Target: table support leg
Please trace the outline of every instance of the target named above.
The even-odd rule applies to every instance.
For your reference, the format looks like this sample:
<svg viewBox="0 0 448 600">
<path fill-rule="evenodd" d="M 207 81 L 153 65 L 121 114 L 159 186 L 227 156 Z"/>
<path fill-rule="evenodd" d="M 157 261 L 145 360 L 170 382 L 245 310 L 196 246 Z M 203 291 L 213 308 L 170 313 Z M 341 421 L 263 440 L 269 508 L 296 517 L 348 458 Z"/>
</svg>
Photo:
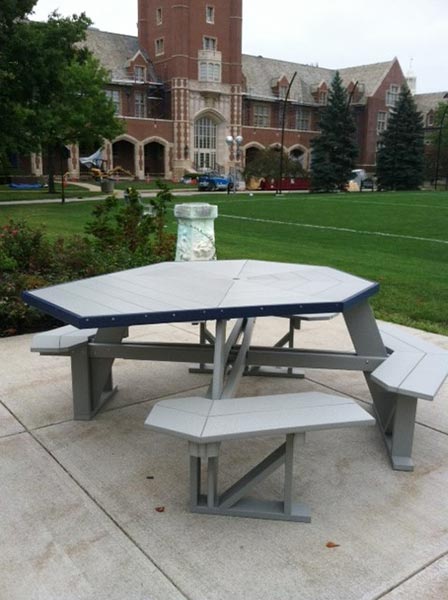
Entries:
<svg viewBox="0 0 448 600">
<path fill-rule="evenodd" d="M 398 395 L 396 399 L 395 415 L 394 419 L 393 432 L 391 443 L 390 454 L 393 468 L 397 470 L 412 471 L 414 467 L 413 462 L 411 458 L 415 425 L 417 402 L 416 398 Z"/>
<path fill-rule="evenodd" d="M 388 392 L 372 381 L 369 372 L 363 372 L 372 397 L 379 427 L 385 441 L 392 465 L 395 470 L 413 471 L 412 446 L 415 423 L 416 399 Z M 354 346 L 357 353 L 372 356 L 386 357 L 387 353 L 380 335 L 372 310 L 367 301 L 352 307 L 344 312 L 344 318 Z"/>
<path fill-rule="evenodd" d="M 291 367 L 281 368 L 273 368 L 258 366 L 249 366 L 243 375 L 250 376 L 255 376 L 278 377 L 286 378 L 303 379 L 305 375 L 303 370 Z M 289 318 L 289 328 L 286 334 L 274 344 L 273 348 L 282 348 L 286 346 L 291 349 L 293 349 L 295 345 L 295 330 L 301 330 L 301 321 L 300 317 L 294 315 Z"/>
<path fill-rule="evenodd" d="M 94 359 L 90 357 L 88 344 L 75 349 L 71 355 L 74 420 L 90 420 L 115 393 L 117 388 L 113 386 L 112 373 L 113 358 L 104 358 Z M 106 329 L 99 329 L 95 337 L 95 342 L 112 343 L 118 343 L 129 334 L 127 328 L 110 328 Z"/>
</svg>

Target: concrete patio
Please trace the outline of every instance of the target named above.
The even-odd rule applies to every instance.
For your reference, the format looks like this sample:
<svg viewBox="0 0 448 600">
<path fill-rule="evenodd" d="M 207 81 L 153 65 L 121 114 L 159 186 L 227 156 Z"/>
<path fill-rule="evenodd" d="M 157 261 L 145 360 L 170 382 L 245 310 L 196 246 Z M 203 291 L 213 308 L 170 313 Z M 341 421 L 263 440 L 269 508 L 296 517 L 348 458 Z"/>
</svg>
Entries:
<svg viewBox="0 0 448 600">
<path fill-rule="evenodd" d="M 419 400 L 414 448 L 415 471 L 411 473 L 392 471 L 377 427 L 310 432 L 301 453 L 297 495 L 311 506 L 312 522 L 308 524 L 189 514 L 187 505 L 188 469 L 185 442 L 143 429 L 145 417 L 157 399 L 178 395 L 199 395 L 205 392 L 209 376 L 188 373 L 186 364 L 115 361 L 114 375 L 120 390 L 105 410 L 91 422 L 72 421 L 69 358 L 43 357 L 29 352 L 31 334 L 0 340 L 0 465 L 1 483 L 0 600 L 375 600 L 448 599 L 448 383 L 442 389 L 433 403 Z M 361 373 L 308 370 L 305 379 L 245 377 L 238 394 L 247 396 L 308 390 L 340 392 L 368 407 L 372 404 Z M 228 485 L 279 444 L 275 438 L 226 443 L 221 456 L 222 486 Z M 343 321 L 339 318 L 326 322 L 305 323 L 298 335 L 301 345 L 311 347 L 351 347 Z M 183 324 L 132 328 L 131 335 L 138 339 L 190 341 L 197 339 L 197 325 Z M 288 323 L 283 319 L 267 318 L 256 322 L 255 344 L 271 342 L 283 334 Z M 260 495 L 280 497 L 282 473 L 278 471 L 259 486 Z M 417 331 L 413 333 L 448 349 L 448 338 Z"/>
</svg>

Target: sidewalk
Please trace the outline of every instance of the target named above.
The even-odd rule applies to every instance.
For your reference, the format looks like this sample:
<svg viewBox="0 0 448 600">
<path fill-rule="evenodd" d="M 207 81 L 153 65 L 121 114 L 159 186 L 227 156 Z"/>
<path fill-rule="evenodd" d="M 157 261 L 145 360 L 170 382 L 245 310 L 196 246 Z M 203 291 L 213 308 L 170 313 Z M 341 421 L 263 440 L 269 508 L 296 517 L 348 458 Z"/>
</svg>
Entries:
<svg viewBox="0 0 448 600">
<path fill-rule="evenodd" d="M 310 432 L 301 453 L 296 494 L 311 506 L 311 524 L 189 514 L 187 504 L 188 469 L 185 442 L 143 429 L 143 422 L 155 400 L 174 395 L 199 395 L 205 393 L 209 376 L 188 373 L 188 365 L 117 360 L 113 371 L 120 390 L 106 409 L 91 422 L 72 421 L 69 358 L 40 356 L 29 352 L 31 335 L 0 339 L 0 515 L 0 600 L 397 600 L 442 600 L 448 598 L 448 387 L 446 383 L 433 403 L 419 400 L 414 448 L 415 472 L 409 473 L 392 471 L 377 427 Z M 365 408 L 370 406 L 369 392 L 360 373 L 308 370 L 305 379 L 245 377 L 238 394 L 249 395 L 315 390 L 339 392 L 356 398 Z M 279 440 L 257 439 L 223 445 L 221 467 L 224 487 L 277 446 Z M 298 335 L 300 345 L 318 348 L 331 338 L 351 347 L 341 318 L 328 322 L 305 323 Z M 189 324 L 136 327 L 130 330 L 135 339 L 197 341 L 197 327 Z M 287 320 L 268 318 L 257 321 L 254 344 L 270 343 L 286 331 Z M 260 485 L 259 491 L 273 498 L 280 492 L 282 473 L 277 472 Z M 423 332 L 414 333 L 448 349 L 448 338 Z"/>
</svg>

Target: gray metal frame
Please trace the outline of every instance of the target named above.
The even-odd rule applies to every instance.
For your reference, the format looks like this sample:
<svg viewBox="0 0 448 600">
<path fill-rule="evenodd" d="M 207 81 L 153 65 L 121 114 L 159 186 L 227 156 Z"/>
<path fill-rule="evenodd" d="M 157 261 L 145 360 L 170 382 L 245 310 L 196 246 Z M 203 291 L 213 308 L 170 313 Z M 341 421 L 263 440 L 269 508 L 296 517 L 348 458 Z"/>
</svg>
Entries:
<svg viewBox="0 0 448 600">
<path fill-rule="evenodd" d="M 372 369 L 365 369 L 364 375 L 372 397 L 378 424 L 386 446 L 394 470 L 413 471 L 414 465 L 411 457 L 415 425 L 417 399 L 411 397 L 389 392 L 373 381 L 370 375 Z M 343 313 L 347 327 L 355 349 L 359 355 L 368 354 L 382 361 L 388 356 L 370 305 L 365 301 L 352 307 Z"/>
<path fill-rule="evenodd" d="M 363 301 L 343 313 L 346 324 L 356 352 L 330 352 L 278 347 L 264 347 L 250 346 L 250 338 L 254 325 L 254 319 L 238 319 L 228 337 L 226 337 L 226 320 L 217 320 L 216 325 L 216 337 L 199 344 L 145 343 L 135 343 L 121 342 L 126 332 L 125 328 L 99 330 L 96 338 L 85 346 L 75 349 L 71 356 L 72 360 L 73 395 L 75 419 L 88 419 L 93 417 L 100 408 L 115 392 L 112 383 L 112 366 L 114 358 L 183 362 L 213 365 L 213 376 L 207 395 L 212 398 L 229 397 L 234 395 L 239 382 L 247 367 L 321 368 L 329 369 L 363 371 L 372 397 L 379 426 L 394 469 L 399 470 L 413 470 L 412 451 L 416 405 L 416 399 L 386 391 L 373 381 L 369 375 L 387 358 L 387 351 L 383 343 L 372 311 L 367 301 Z"/>
<path fill-rule="evenodd" d="M 277 448 L 221 494 L 218 493 L 218 464 L 220 444 L 198 444 L 189 442 L 190 465 L 190 511 L 196 513 L 302 522 L 311 522 L 310 508 L 305 504 L 294 501 L 294 476 L 296 447 L 304 444 L 305 436 L 304 432 L 295 434 L 287 434 L 285 443 Z M 283 500 L 264 500 L 246 496 L 255 486 L 283 465 L 285 474 L 284 479 Z M 205 484 L 203 487 L 201 480 L 202 460 L 205 464 Z M 202 487 L 206 489 L 202 494 Z"/>
<path fill-rule="evenodd" d="M 24 293 L 25 301 L 79 328 L 99 327 L 95 338 L 71 350 L 74 414 L 76 419 L 91 419 L 115 392 L 112 380 L 112 367 L 115 358 L 185 362 L 213 366 L 213 376 L 209 393 L 213 398 L 234 396 L 240 378 L 248 368 L 254 374 L 261 374 L 265 367 L 346 369 L 363 371 L 372 396 L 380 427 L 386 441 L 394 469 L 412 470 L 411 455 L 416 399 L 382 388 L 370 375 L 388 356 L 368 302 L 369 297 L 378 291 L 378 284 L 330 268 L 259 261 L 240 260 L 158 264 L 51 287 Z M 280 347 L 283 342 L 291 346 L 291 331 L 273 347 L 266 348 L 249 346 L 254 317 L 274 315 L 287 317 L 292 314 L 315 315 L 326 312 L 342 312 L 356 352 L 327 352 Z M 201 321 L 216 320 L 217 328 L 216 339 L 202 326 L 200 344 L 147 344 L 123 342 L 127 325 L 140 324 Z M 226 319 L 237 318 L 237 324 L 226 339 Z M 190 285 L 192 280 L 197 281 L 199 289 Z"/>
</svg>

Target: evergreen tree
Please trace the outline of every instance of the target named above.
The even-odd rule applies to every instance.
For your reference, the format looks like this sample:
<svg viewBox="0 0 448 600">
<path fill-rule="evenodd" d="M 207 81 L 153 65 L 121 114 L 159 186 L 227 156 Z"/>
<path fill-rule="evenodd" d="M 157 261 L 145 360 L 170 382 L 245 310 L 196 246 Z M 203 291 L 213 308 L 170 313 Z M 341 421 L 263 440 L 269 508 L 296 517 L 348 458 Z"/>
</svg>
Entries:
<svg viewBox="0 0 448 600">
<path fill-rule="evenodd" d="M 355 124 L 349 108 L 349 101 L 347 93 L 344 87 L 339 72 L 336 72 L 329 91 L 328 103 L 322 111 L 320 121 L 321 135 L 312 141 L 311 186 L 312 191 L 333 191 L 337 189 L 344 189 L 349 179 L 357 153 L 354 137 L 355 131 Z"/>
<path fill-rule="evenodd" d="M 431 143 L 428 153 L 429 171 L 431 180 L 435 178 L 437 166 L 438 168 L 438 177 L 445 177 L 448 183 L 448 104 L 445 102 L 440 102 L 436 110 L 434 121 L 434 129 L 429 139 Z"/>
<path fill-rule="evenodd" d="M 395 108 L 389 118 L 387 129 L 383 133 L 380 141 L 381 145 L 377 157 L 377 176 L 379 188 L 387 190 L 404 190 L 417 189 L 424 181 L 424 131 L 422 114 L 417 110 L 415 102 L 408 87 L 403 85 Z"/>
</svg>

